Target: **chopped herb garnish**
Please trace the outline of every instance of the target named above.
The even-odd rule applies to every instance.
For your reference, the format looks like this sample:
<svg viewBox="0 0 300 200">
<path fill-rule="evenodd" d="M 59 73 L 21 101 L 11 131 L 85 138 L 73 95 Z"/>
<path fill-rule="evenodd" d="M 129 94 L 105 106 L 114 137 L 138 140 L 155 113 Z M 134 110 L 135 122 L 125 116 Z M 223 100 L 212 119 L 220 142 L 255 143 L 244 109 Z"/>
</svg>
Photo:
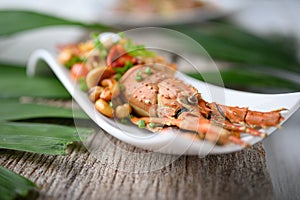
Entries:
<svg viewBox="0 0 300 200">
<path fill-rule="evenodd" d="M 136 81 L 139 82 L 143 80 L 143 77 L 141 75 L 137 75 L 135 78 Z"/>
<path fill-rule="evenodd" d="M 140 70 L 138 70 L 136 74 L 136 75 L 141 76 L 142 75 L 142 71 Z"/>
<path fill-rule="evenodd" d="M 138 123 L 138 127 L 141 128 L 145 128 L 146 127 L 146 123 L 145 120 L 139 120 Z"/>
<path fill-rule="evenodd" d="M 125 118 L 122 118 L 121 121 L 122 124 L 127 124 L 128 122 L 129 121 Z"/>
<path fill-rule="evenodd" d="M 152 71 L 150 67 L 148 67 L 145 69 L 145 73 L 149 75 L 153 72 Z"/>
<path fill-rule="evenodd" d="M 100 52 L 100 56 L 101 58 L 105 58 L 108 54 L 108 52 L 107 51 L 102 43 L 99 38 L 99 34 L 95 33 L 93 33 L 92 36 L 95 48 L 97 48 L 99 51 Z"/>
<path fill-rule="evenodd" d="M 117 73 L 115 79 L 118 81 L 121 79 L 122 75 L 123 74 Z"/>
<path fill-rule="evenodd" d="M 156 55 L 156 53 L 152 51 L 146 50 L 144 45 L 139 45 L 133 44 L 131 40 L 129 39 L 128 39 L 124 46 L 125 49 L 128 54 L 135 57 L 155 57 Z"/>
<path fill-rule="evenodd" d="M 152 122 L 150 122 L 149 125 L 149 127 L 153 129 L 154 128 L 156 127 L 156 124 Z"/>
<path fill-rule="evenodd" d="M 124 66 L 124 67 L 113 68 L 113 71 L 114 69 L 117 73 L 122 75 L 133 66 L 133 63 L 130 61 L 126 61 L 125 65 Z"/>
<path fill-rule="evenodd" d="M 79 80 L 79 85 L 81 90 L 85 92 L 89 90 L 88 89 L 85 78 L 84 77 L 80 77 Z"/>
<path fill-rule="evenodd" d="M 112 107 L 113 107 L 113 102 L 111 101 L 109 101 L 109 106 Z"/>
<path fill-rule="evenodd" d="M 64 65 L 68 68 L 71 68 L 74 64 L 79 63 L 85 62 L 87 60 L 82 58 L 81 58 L 77 56 L 72 58 Z"/>
<path fill-rule="evenodd" d="M 124 84 L 120 83 L 119 86 L 119 87 L 121 91 L 125 91 L 125 87 Z"/>
<path fill-rule="evenodd" d="M 133 64 L 131 61 L 126 61 L 125 64 L 125 66 L 130 68 L 131 66 L 132 68 Z"/>
<path fill-rule="evenodd" d="M 119 32 L 118 34 L 120 38 L 125 38 L 125 33 L 123 32 Z"/>
</svg>

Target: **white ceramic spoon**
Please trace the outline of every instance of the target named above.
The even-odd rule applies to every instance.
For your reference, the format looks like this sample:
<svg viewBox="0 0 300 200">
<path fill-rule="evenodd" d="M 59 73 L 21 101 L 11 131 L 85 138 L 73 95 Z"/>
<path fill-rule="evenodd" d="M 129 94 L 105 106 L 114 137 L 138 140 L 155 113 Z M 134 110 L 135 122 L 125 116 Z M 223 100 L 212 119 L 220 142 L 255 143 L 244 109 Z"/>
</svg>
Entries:
<svg viewBox="0 0 300 200">
<path fill-rule="evenodd" d="M 45 66 L 49 66 L 68 91 L 79 105 L 87 114 L 91 119 L 107 132 L 117 138 L 127 143 L 146 149 L 159 152 L 173 154 L 188 154 L 196 155 L 219 154 L 237 151 L 242 149 L 242 147 L 234 144 L 230 144 L 223 146 L 214 145 L 206 141 L 194 141 L 172 131 L 168 134 L 156 133 L 149 133 L 149 131 L 144 130 L 132 125 L 123 125 L 111 119 L 105 117 L 95 110 L 94 105 L 89 99 L 86 93 L 82 92 L 76 83 L 71 79 L 69 70 L 56 61 L 56 55 L 52 55 L 47 50 L 37 50 L 31 55 L 27 67 L 27 76 L 34 76 L 46 70 Z M 191 78 L 178 72 L 177 76 L 198 89 L 206 101 L 215 101 L 222 104 L 234 106 L 244 106 L 248 107 L 252 110 L 263 111 L 268 111 L 286 107 L 287 111 L 282 114 L 286 120 L 300 107 L 300 92 L 283 94 L 260 94 L 237 91 L 214 86 Z M 262 138 L 256 137 L 249 135 L 243 134 L 242 139 L 252 145 L 262 140 Z M 277 129 L 273 127 L 267 130 L 268 136 Z"/>
</svg>

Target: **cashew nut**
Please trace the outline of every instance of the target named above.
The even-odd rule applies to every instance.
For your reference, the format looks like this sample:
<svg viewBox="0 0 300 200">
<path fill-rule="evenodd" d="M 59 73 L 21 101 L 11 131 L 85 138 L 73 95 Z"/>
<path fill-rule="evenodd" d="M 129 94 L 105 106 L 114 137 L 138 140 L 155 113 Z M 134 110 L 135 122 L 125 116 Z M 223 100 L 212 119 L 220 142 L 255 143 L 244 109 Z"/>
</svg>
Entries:
<svg viewBox="0 0 300 200">
<path fill-rule="evenodd" d="M 71 59 L 73 55 L 71 51 L 72 50 L 66 49 L 65 49 L 61 51 L 58 56 L 58 62 L 64 65 L 65 64 Z"/>
<path fill-rule="evenodd" d="M 102 86 L 112 88 L 114 85 L 115 83 L 116 85 L 117 81 L 113 79 L 106 79 L 102 80 L 101 84 Z"/>
<path fill-rule="evenodd" d="M 92 41 L 87 41 L 89 42 L 82 43 L 81 42 L 78 46 L 80 52 L 83 53 L 91 51 L 94 47 L 94 45 Z"/>
<path fill-rule="evenodd" d="M 127 103 L 126 104 L 120 105 L 116 107 L 115 112 L 117 118 L 124 118 L 128 116 L 130 115 L 128 114 L 130 114 L 132 110 L 131 106 Z"/>
<path fill-rule="evenodd" d="M 87 74 L 86 79 L 87 86 L 89 89 L 93 87 L 98 85 L 99 82 L 104 79 L 112 76 L 115 72 L 112 70 L 108 69 L 105 67 L 98 67 L 92 70 Z"/>
<path fill-rule="evenodd" d="M 108 87 L 110 89 L 111 93 L 114 97 L 118 96 L 120 93 L 120 88 L 118 83 L 115 79 L 109 78 L 111 79 L 106 79 L 102 80 L 101 85 L 105 87 Z"/>
<path fill-rule="evenodd" d="M 93 87 L 88 91 L 89 99 L 94 102 L 99 99 L 102 92 L 103 92 L 104 88 L 99 86 L 94 86 L 96 87 Z"/>
<path fill-rule="evenodd" d="M 98 99 L 95 103 L 95 107 L 99 112 L 108 117 L 112 118 L 113 116 L 113 111 L 114 111 L 112 107 L 110 107 L 108 103 L 102 99 Z"/>
<path fill-rule="evenodd" d="M 106 101 L 110 101 L 112 97 L 112 93 L 110 89 L 108 88 L 103 88 L 105 89 L 101 92 L 100 97 L 100 99 L 102 99 Z"/>
</svg>

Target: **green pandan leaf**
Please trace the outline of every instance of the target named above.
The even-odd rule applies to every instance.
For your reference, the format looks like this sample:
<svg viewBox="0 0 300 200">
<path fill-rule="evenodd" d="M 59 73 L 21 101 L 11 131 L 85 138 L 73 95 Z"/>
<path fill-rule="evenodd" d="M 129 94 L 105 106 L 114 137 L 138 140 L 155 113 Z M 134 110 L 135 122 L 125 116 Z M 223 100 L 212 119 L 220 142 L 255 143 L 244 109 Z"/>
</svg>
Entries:
<svg viewBox="0 0 300 200">
<path fill-rule="evenodd" d="M 18 101 L 6 100 L 0 100 L 0 120 L 19 120 L 37 118 L 45 118 L 49 117 L 56 118 L 75 118 L 73 117 L 79 118 L 88 119 L 88 117 L 83 111 L 79 110 L 50 106 L 46 105 L 32 104 L 25 103 L 27 104 L 19 103 Z"/>
<path fill-rule="evenodd" d="M 272 37 L 274 36 L 259 37 L 244 30 L 237 26 L 223 22 L 215 23 L 207 23 L 200 26 L 172 26 L 172 28 L 191 37 L 199 43 L 208 53 L 213 59 L 236 63 L 258 66 L 263 69 L 268 68 L 274 68 L 291 71 L 300 74 L 300 65 L 296 55 L 297 51 L 295 47 L 295 41 L 291 38 L 286 38 L 282 36 Z M 294 42 L 294 46 L 290 44 Z M 243 70 L 242 66 L 240 70 Z"/>
<path fill-rule="evenodd" d="M 0 13 L 0 36 L 5 36 L 23 31 L 42 27 L 58 25 L 72 25 L 83 26 L 83 27 L 105 31 L 111 30 L 112 29 L 108 27 L 103 25 L 97 24 L 85 24 L 64 19 L 44 14 L 35 12 L 28 11 L 10 10 L 1 10 Z"/>
<path fill-rule="evenodd" d="M 43 77 L 30 77 L 30 78 L 26 76 L 25 67 L 16 67 L 0 64 L 0 98 L 12 98 L 26 96 L 34 97 L 57 98 L 71 98 L 69 94 L 59 81 L 57 80 L 55 76 Z"/>
<path fill-rule="evenodd" d="M 23 198 L 27 197 L 31 191 L 37 188 L 37 186 L 32 182 L 24 177 L 21 176 L 17 174 L 12 171 L 0 166 L 0 199 L 3 200 L 11 200 Z"/>
<path fill-rule="evenodd" d="M 31 152 L 43 154 L 58 155 L 64 155 L 66 150 L 67 146 L 75 141 L 85 140 L 89 134 L 90 134 L 94 131 L 92 129 L 84 128 L 80 128 L 70 127 L 58 125 L 40 124 L 34 123 L 22 123 L 4 122 L 0 122 L 0 148 Z M 79 138 L 78 132 L 81 134 Z"/>
<path fill-rule="evenodd" d="M 300 84 L 295 82 L 290 81 L 283 78 L 278 77 L 268 74 L 257 71 L 253 71 L 245 69 L 241 70 L 234 68 L 233 69 L 229 69 L 218 72 L 204 72 L 200 74 L 198 73 L 186 73 L 190 76 L 199 80 L 203 81 L 205 76 L 205 81 L 214 84 L 219 84 L 219 75 L 221 75 L 225 87 L 227 87 L 242 90 L 249 90 L 259 92 L 263 88 L 265 93 L 269 89 L 273 89 L 291 91 L 300 91 Z"/>
</svg>

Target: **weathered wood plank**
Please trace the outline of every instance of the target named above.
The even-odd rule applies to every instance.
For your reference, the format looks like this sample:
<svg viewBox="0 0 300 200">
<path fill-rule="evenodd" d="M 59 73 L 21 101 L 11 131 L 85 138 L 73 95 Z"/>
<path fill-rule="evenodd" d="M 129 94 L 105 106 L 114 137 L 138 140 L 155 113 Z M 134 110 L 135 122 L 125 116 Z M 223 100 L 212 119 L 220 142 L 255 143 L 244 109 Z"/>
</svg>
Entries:
<svg viewBox="0 0 300 200">
<path fill-rule="evenodd" d="M 261 143 L 239 152 L 223 155 L 212 155 L 202 158 L 195 156 L 175 156 L 149 152 L 117 140 L 108 134 L 101 131 L 90 138 L 91 148 L 97 146 L 96 150 L 91 153 L 81 144 L 72 145 L 67 156 L 51 156 L 20 152 L 9 150 L 0 150 L 0 164 L 30 179 L 40 186 L 38 199 L 72 200 L 81 199 L 182 199 L 274 199 L 272 185 L 266 165 L 265 153 Z M 71 106 L 71 102 L 60 101 L 56 100 L 48 104 L 63 106 Z M 64 121 L 63 124 L 70 124 L 70 121 Z"/>
<path fill-rule="evenodd" d="M 114 156 L 104 156 L 96 158 L 81 145 L 77 144 L 69 149 L 69 156 L 50 156 L 19 152 L 7 150 L 1 150 L 0 165 L 8 168 L 30 179 L 38 184 L 41 188 L 39 194 L 39 199 L 142 199 L 255 199 L 273 199 L 272 185 L 266 168 L 264 152 L 261 143 L 240 152 L 217 156 L 215 155 L 200 158 L 196 156 L 181 156 L 169 165 L 157 170 L 151 170 L 152 165 L 142 164 L 143 163 L 152 161 L 134 160 L 128 160 L 128 156 L 124 155 L 117 151 Z M 134 152 L 144 152 L 143 150 L 131 147 L 132 146 L 119 141 L 106 134 L 105 136 L 122 148 Z M 127 164 L 144 170 L 145 166 L 150 167 L 150 172 L 138 173 L 124 171 L 124 168 Z M 156 162 L 164 162 L 168 156 L 161 154 L 155 158 Z M 116 166 L 122 167 L 117 171 Z M 110 151 L 104 153 L 110 155 Z"/>
</svg>

